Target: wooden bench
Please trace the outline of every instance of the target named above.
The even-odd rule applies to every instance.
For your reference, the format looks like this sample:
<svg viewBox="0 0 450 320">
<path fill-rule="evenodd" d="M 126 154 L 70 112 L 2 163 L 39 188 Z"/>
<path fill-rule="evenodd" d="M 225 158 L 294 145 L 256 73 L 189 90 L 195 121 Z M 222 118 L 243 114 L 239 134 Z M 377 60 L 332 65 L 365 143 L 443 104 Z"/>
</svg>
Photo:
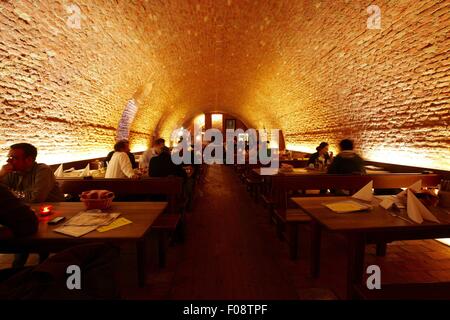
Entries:
<svg viewBox="0 0 450 320">
<path fill-rule="evenodd" d="M 167 197 L 168 205 L 167 211 L 158 217 L 153 224 L 151 228 L 158 233 L 159 262 L 160 266 L 165 266 L 166 248 L 167 238 L 174 234 L 179 242 L 183 242 L 185 237 L 185 216 L 183 208 L 180 205 L 180 199 L 182 195 L 182 178 L 176 177 L 153 177 L 151 178 L 145 178 L 137 180 L 125 179 L 84 179 L 58 178 L 57 180 L 63 193 L 68 194 L 78 195 L 85 191 L 90 190 L 105 189 L 114 192 L 116 196 L 120 197 L 132 195 L 164 195 Z"/>
<path fill-rule="evenodd" d="M 438 174 L 394 173 L 394 174 L 352 175 L 333 175 L 329 174 L 319 175 L 279 175 L 272 177 L 272 198 L 276 200 L 274 207 L 270 214 L 270 219 L 275 218 L 277 227 L 277 235 L 281 240 L 283 237 L 283 232 L 286 226 L 290 233 L 288 241 L 290 248 L 290 255 L 292 259 L 296 259 L 298 250 L 298 233 L 299 225 L 307 223 L 311 220 L 309 217 L 294 205 L 289 202 L 292 192 L 299 190 L 309 190 L 338 189 L 349 190 L 352 195 L 372 180 L 374 189 L 394 189 L 408 187 L 418 180 L 422 180 L 422 187 L 438 187 L 442 177 Z M 386 243 L 377 243 L 377 255 L 381 256 L 385 255 L 386 249 Z"/>
</svg>

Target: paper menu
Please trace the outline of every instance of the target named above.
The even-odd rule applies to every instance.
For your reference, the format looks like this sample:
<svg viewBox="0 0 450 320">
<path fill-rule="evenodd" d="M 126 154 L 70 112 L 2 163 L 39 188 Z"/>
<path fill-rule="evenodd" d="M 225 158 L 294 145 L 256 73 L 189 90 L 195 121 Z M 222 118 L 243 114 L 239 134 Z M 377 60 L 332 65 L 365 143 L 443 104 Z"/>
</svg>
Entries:
<svg viewBox="0 0 450 320">
<path fill-rule="evenodd" d="M 345 200 L 347 201 L 343 201 L 332 203 L 328 203 L 323 205 L 337 213 L 347 213 L 363 211 L 372 209 L 372 206 L 365 204 L 360 203 L 352 200 Z"/>
<path fill-rule="evenodd" d="M 104 226 L 108 225 L 116 219 L 121 213 L 114 213 L 80 212 L 64 224 L 64 226 Z"/>
<path fill-rule="evenodd" d="M 113 229 L 121 227 L 125 225 L 130 224 L 133 222 L 123 217 L 122 217 L 115 220 L 110 224 L 106 226 L 104 226 L 100 227 L 96 230 L 100 232 L 105 232 Z"/>
<path fill-rule="evenodd" d="M 95 230 L 98 226 L 62 226 L 53 230 L 53 231 L 74 237 L 79 237 L 84 235 L 90 232 Z"/>
</svg>

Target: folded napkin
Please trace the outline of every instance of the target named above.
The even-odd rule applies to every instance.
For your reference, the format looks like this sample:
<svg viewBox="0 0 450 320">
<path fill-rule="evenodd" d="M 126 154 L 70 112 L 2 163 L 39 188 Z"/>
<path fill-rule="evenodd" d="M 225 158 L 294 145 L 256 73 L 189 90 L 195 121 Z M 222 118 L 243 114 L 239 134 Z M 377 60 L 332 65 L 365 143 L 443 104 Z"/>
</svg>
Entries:
<svg viewBox="0 0 450 320">
<path fill-rule="evenodd" d="M 353 195 L 352 198 L 354 198 L 365 201 L 372 201 L 373 197 L 372 188 L 373 190 L 373 181 L 370 181 L 370 182 Z"/>
<path fill-rule="evenodd" d="M 417 192 L 421 191 L 422 187 L 422 182 L 423 181 L 419 180 L 417 181 L 411 185 L 405 190 L 397 194 L 396 196 L 400 199 L 405 197 L 407 193 L 408 188 L 409 189 L 415 192 Z"/>
<path fill-rule="evenodd" d="M 417 223 L 421 223 L 425 220 L 440 223 L 439 221 L 425 206 L 414 194 L 411 190 L 407 189 L 407 213 L 410 219 Z"/>
<path fill-rule="evenodd" d="M 63 177 L 64 175 L 63 165 L 62 163 L 54 173 L 55 177 Z"/>
<path fill-rule="evenodd" d="M 390 197 L 386 197 L 382 198 L 382 200 L 379 204 L 382 208 L 386 209 L 390 209 L 396 201 L 395 196 L 388 196 Z"/>
<path fill-rule="evenodd" d="M 85 177 L 90 176 L 90 168 L 89 163 L 83 170 L 80 175 L 80 177 Z"/>
</svg>

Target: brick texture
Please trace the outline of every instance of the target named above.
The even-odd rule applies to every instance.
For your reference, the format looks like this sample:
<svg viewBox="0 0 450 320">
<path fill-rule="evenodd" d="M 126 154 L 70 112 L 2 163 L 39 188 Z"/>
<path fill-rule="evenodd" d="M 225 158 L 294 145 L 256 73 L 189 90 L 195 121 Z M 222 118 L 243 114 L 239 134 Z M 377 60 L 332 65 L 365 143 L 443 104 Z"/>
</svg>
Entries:
<svg viewBox="0 0 450 320">
<path fill-rule="evenodd" d="M 351 0 L 308 1 L 272 0 L 261 1 L 239 0 L 176 0 L 166 1 L 150 0 L 118 1 L 100 0 L 52 1 L 8 0 L 0 2 L 0 145 L 0 154 L 5 154 L 9 143 L 26 140 L 37 145 L 43 160 L 51 162 L 80 159 L 103 154 L 112 148 L 126 103 L 133 97 L 140 107 L 129 129 L 132 146 L 142 149 L 152 135 L 168 137 L 173 129 L 199 113 L 221 111 L 238 115 L 249 127 L 282 128 L 288 147 L 310 150 L 323 140 L 328 141 L 334 150 L 338 141 L 346 136 L 355 139 L 359 151 L 368 159 L 389 162 L 399 162 L 428 167 L 450 169 L 450 36 L 450 3 L 445 0 L 376 0 L 381 10 L 381 29 L 367 29 L 368 7 L 373 1 Z M 80 9 L 79 30 L 77 23 L 77 12 L 67 10 L 72 3 Z"/>
</svg>

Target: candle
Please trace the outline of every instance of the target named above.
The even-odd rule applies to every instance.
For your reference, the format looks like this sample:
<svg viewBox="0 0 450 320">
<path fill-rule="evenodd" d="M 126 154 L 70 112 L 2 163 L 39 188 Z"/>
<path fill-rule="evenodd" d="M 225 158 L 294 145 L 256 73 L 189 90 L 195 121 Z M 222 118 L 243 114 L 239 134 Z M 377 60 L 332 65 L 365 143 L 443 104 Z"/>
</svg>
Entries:
<svg viewBox="0 0 450 320">
<path fill-rule="evenodd" d="M 40 214 L 41 216 L 45 216 L 51 214 L 52 208 L 52 206 L 50 205 L 45 205 L 41 207 L 40 208 Z"/>
</svg>

